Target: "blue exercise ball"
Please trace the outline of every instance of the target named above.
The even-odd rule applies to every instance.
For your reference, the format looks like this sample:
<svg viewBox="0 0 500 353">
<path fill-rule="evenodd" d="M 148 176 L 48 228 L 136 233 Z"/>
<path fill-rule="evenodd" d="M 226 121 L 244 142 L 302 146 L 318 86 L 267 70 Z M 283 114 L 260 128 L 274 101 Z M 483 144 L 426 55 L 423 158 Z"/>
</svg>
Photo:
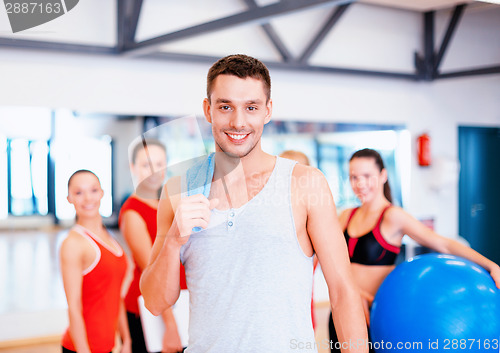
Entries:
<svg viewBox="0 0 500 353">
<path fill-rule="evenodd" d="M 389 274 L 381 285 L 373 301 L 371 312 L 370 333 L 373 347 L 376 352 L 463 352 L 500 352 L 500 291 L 487 271 L 473 262 L 456 256 L 437 254 L 419 255 L 399 265 Z"/>
</svg>

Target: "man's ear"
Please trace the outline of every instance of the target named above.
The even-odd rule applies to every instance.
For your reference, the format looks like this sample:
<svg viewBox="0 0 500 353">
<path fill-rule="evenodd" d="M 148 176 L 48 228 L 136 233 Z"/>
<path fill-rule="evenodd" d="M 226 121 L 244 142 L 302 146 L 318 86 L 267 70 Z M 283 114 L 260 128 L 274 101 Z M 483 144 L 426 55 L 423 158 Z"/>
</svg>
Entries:
<svg viewBox="0 0 500 353">
<path fill-rule="evenodd" d="M 210 102 L 208 98 L 205 98 L 203 101 L 203 109 L 205 117 L 208 123 L 212 123 L 211 112 L 211 106 Z"/>
<path fill-rule="evenodd" d="M 267 110 L 264 124 L 266 124 L 271 120 L 272 114 L 272 99 L 269 99 L 268 103 L 266 105 L 266 110 Z"/>
</svg>

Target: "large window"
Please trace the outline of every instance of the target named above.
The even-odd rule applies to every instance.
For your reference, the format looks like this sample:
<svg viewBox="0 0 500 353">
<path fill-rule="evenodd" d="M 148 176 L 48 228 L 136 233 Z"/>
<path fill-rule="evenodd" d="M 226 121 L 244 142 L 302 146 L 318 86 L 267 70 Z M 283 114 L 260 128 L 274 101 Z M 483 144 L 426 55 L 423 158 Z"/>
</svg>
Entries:
<svg viewBox="0 0 500 353">
<path fill-rule="evenodd" d="M 10 138 L 0 135 L 0 219 L 6 219 L 8 215 L 19 216 L 49 215 L 49 200 L 51 196 L 49 192 L 49 145 L 47 140 L 31 140 L 23 138 Z M 83 138 L 76 140 L 56 141 L 51 144 L 51 155 L 55 168 L 55 201 L 56 217 L 63 220 L 74 218 L 74 209 L 67 201 L 67 182 L 70 175 L 78 169 L 88 169 L 94 172 L 99 178 L 105 193 L 101 205 L 101 214 L 106 217 L 112 215 L 112 140 L 108 135 L 100 138 Z"/>
<path fill-rule="evenodd" d="M 404 126 L 396 125 L 356 124 L 286 121 L 272 121 L 265 126 L 261 141 L 262 149 L 268 153 L 276 155 L 288 149 L 297 150 L 306 154 L 309 158 L 311 165 L 320 169 L 325 175 L 328 181 L 339 210 L 355 206 L 359 203 L 350 186 L 348 167 L 349 158 L 356 150 L 364 148 L 372 148 L 380 152 L 387 169 L 392 193 L 393 203 L 399 206 L 404 206 L 408 196 L 410 175 L 410 136 Z M 145 135 L 152 134 L 167 142 L 167 146 L 169 162 L 168 169 L 170 178 L 173 165 L 205 154 L 204 149 L 209 152 L 215 149 L 211 131 L 211 125 L 202 119 L 185 118 L 181 119 L 160 118 L 158 122 L 162 125 L 148 131 Z M 199 143 L 202 138 L 204 143 Z"/>
</svg>

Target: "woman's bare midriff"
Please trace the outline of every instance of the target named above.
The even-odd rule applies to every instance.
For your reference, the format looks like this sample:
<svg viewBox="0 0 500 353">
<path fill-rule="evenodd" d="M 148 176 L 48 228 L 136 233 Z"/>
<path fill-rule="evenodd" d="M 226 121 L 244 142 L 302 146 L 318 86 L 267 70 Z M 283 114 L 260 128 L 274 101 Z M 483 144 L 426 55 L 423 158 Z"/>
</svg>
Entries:
<svg viewBox="0 0 500 353">
<path fill-rule="evenodd" d="M 385 278 L 395 267 L 394 265 L 365 265 L 354 263 L 351 264 L 352 271 L 355 281 L 361 290 L 366 292 L 374 296 Z"/>
</svg>

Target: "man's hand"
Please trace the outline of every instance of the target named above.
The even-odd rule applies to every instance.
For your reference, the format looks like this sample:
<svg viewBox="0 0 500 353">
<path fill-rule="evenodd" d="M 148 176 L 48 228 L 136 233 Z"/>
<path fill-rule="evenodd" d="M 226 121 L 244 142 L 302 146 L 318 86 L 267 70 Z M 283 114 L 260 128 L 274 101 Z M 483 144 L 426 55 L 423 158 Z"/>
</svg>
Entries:
<svg viewBox="0 0 500 353">
<path fill-rule="evenodd" d="M 210 210 L 216 207 L 218 203 L 218 199 L 208 200 L 203 194 L 197 194 L 181 199 L 177 207 L 172 225 L 167 235 L 167 237 L 175 239 L 179 246 L 186 243 L 193 232 L 193 228 L 199 227 L 203 229 L 207 229 L 210 218 Z"/>
</svg>

